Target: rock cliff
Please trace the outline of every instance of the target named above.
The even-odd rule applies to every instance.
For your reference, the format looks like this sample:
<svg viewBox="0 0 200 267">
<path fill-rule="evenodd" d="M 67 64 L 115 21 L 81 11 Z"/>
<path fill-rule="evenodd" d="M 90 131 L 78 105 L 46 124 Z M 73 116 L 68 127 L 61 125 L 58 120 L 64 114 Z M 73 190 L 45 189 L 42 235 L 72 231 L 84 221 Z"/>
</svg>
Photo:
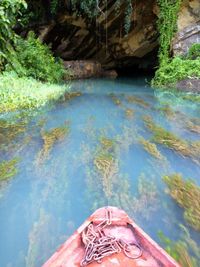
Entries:
<svg viewBox="0 0 200 267">
<path fill-rule="evenodd" d="M 123 3 L 120 9 L 116 12 L 116 1 L 112 0 L 103 1 L 99 1 L 101 10 L 96 18 L 90 19 L 85 16 L 77 16 L 70 8 L 70 0 L 63 0 L 63 8 L 59 10 L 54 18 L 50 20 L 48 5 L 51 1 L 33 0 L 41 3 L 46 11 L 46 15 L 49 19 L 38 25 L 36 25 L 35 30 L 43 41 L 51 46 L 54 53 L 66 61 L 77 60 L 94 60 L 100 62 L 104 68 L 109 69 L 136 66 L 142 68 L 150 68 L 157 64 L 156 57 L 158 46 L 158 33 L 156 25 L 157 18 L 159 14 L 159 10 L 156 0 L 132 0 L 133 12 L 132 12 L 130 29 L 127 35 L 124 29 L 125 7 Z M 200 0 L 183 0 L 178 19 L 178 32 L 174 40 L 172 48 L 175 54 L 181 53 L 180 49 L 186 50 L 193 40 L 198 41 L 199 35 L 191 37 L 192 33 L 196 34 L 197 25 L 200 18 Z M 186 30 L 186 39 L 181 37 Z M 190 30 L 192 26 L 193 31 Z"/>
</svg>

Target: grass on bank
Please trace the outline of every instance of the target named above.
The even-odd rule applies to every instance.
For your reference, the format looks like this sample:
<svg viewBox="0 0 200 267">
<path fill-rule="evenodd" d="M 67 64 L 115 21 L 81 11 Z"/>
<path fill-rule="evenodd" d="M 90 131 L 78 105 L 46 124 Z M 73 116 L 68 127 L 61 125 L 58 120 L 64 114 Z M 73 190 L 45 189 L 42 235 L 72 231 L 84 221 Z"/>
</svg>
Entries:
<svg viewBox="0 0 200 267">
<path fill-rule="evenodd" d="M 58 100 L 65 92 L 69 91 L 69 85 L 61 85 L 55 84 L 43 83 L 32 78 L 24 77 L 20 78 L 16 75 L 11 73 L 5 73 L 0 76 L 0 112 L 7 112 L 11 111 L 33 109 L 38 108 L 43 106 L 49 102 Z"/>
</svg>

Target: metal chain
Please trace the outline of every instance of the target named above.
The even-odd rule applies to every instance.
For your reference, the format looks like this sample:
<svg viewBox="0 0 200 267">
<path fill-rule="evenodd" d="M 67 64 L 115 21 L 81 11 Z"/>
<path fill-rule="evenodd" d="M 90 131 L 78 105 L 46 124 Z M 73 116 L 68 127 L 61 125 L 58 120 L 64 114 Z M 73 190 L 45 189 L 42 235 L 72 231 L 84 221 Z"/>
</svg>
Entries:
<svg viewBox="0 0 200 267">
<path fill-rule="evenodd" d="M 112 224 L 112 215 L 110 210 L 106 208 L 106 215 L 104 220 L 96 226 L 95 226 L 91 223 L 82 233 L 82 240 L 85 246 L 85 253 L 83 259 L 81 263 L 81 267 L 82 267 L 86 266 L 92 262 L 96 261 L 97 263 L 101 263 L 103 258 L 107 256 L 109 256 L 115 253 L 120 253 L 122 250 L 126 256 L 132 259 L 136 259 L 142 256 L 142 251 L 141 247 L 137 244 L 133 243 L 128 243 L 121 239 L 117 239 L 116 237 L 108 235 L 105 234 L 104 229 L 106 227 Z M 132 255 L 131 251 L 135 246 L 139 251 L 137 255 Z"/>
</svg>

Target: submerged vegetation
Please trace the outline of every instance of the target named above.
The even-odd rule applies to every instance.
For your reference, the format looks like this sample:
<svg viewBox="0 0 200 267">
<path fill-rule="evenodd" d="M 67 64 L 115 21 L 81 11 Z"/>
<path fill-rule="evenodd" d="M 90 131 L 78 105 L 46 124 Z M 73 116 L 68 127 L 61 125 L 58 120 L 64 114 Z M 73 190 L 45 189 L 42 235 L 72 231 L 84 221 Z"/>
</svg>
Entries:
<svg viewBox="0 0 200 267">
<path fill-rule="evenodd" d="M 19 161 L 19 159 L 17 158 L 13 158 L 15 159 L 0 162 L 0 182 L 3 181 L 13 178 L 18 172 L 17 164 Z"/>
<path fill-rule="evenodd" d="M 156 124 L 155 124 L 150 116 L 144 116 L 143 119 L 147 128 L 153 133 L 152 141 L 156 143 L 161 144 L 175 151 L 184 157 L 191 157 L 198 165 L 200 162 L 200 146 L 199 141 L 187 142 L 189 141 L 183 140 L 179 137 Z"/>
<path fill-rule="evenodd" d="M 129 108 L 128 107 L 125 111 L 125 116 L 129 119 L 133 118 L 134 116 L 134 110 Z"/>
<path fill-rule="evenodd" d="M 148 103 L 141 98 L 139 97 L 134 96 L 130 95 L 132 96 L 127 96 L 127 98 L 126 98 L 129 103 L 133 103 L 143 107 L 144 108 L 148 108 L 149 107 L 149 103 Z"/>
<path fill-rule="evenodd" d="M 169 191 L 168 191 L 172 198 L 175 199 L 178 204 L 183 208 L 184 208 L 184 217 L 187 222 L 196 230 L 200 231 L 200 187 L 195 184 L 194 182 L 186 180 L 186 181 L 182 178 L 181 174 L 175 174 L 168 176 L 164 176 L 163 179 L 168 186 Z"/>
<path fill-rule="evenodd" d="M 51 151 L 55 142 L 63 140 L 66 135 L 70 133 L 69 132 L 70 129 L 68 124 L 64 125 L 66 126 L 57 127 L 47 131 L 42 131 L 41 134 L 43 141 L 43 147 L 38 156 L 37 161 L 39 160 L 39 162 L 43 161 L 48 158 Z"/>
<path fill-rule="evenodd" d="M 162 158 L 163 160 L 163 157 L 161 153 L 157 148 L 157 146 L 149 141 L 144 139 L 145 138 L 140 138 L 140 142 L 143 146 L 146 151 L 150 154 L 156 158 L 161 160 Z"/>
<path fill-rule="evenodd" d="M 159 236 L 162 242 L 165 246 L 166 251 L 178 262 L 179 262 L 182 267 L 197 267 L 199 266 L 200 256 L 200 249 L 198 245 L 191 237 L 188 230 L 182 225 L 180 225 L 180 229 L 182 230 L 181 237 L 178 241 L 173 241 L 168 238 L 161 232 L 159 232 Z"/>
</svg>

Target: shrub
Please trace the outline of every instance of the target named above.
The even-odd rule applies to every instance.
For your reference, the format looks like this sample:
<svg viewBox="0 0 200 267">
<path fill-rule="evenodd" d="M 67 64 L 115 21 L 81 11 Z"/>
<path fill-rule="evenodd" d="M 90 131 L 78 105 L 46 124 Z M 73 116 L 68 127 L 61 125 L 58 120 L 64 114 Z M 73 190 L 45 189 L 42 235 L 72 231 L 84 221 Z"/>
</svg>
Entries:
<svg viewBox="0 0 200 267">
<path fill-rule="evenodd" d="M 48 82 L 52 83 L 55 82 L 59 82 L 62 78 L 64 74 L 64 68 L 62 64 L 60 59 L 55 59 L 51 53 L 50 48 L 46 45 L 42 44 L 40 40 L 36 38 L 34 32 L 29 32 L 26 40 L 22 39 L 23 38 L 18 38 L 16 45 L 17 59 L 15 59 L 15 53 L 13 56 L 13 60 L 11 64 L 7 65 L 7 69 L 8 71 L 13 69 L 20 77 L 26 76 L 28 77 L 32 77 L 39 80 Z"/>
<path fill-rule="evenodd" d="M 188 54 L 188 59 L 193 59 L 200 58 L 200 44 L 198 43 L 193 44 L 189 49 Z"/>
<path fill-rule="evenodd" d="M 176 85 L 176 81 L 182 80 L 186 78 L 199 78 L 200 76 L 200 59 L 190 60 L 192 59 L 184 59 L 177 57 L 173 58 L 170 63 L 164 64 L 156 71 L 156 75 L 152 81 L 152 85 L 155 86 L 162 87 L 168 85 Z"/>
<path fill-rule="evenodd" d="M 12 50 L 14 54 L 13 45 L 15 41 L 16 35 L 13 30 L 14 25 L 16 24 L 18 20 L 17 20 L 19 13 L 20 15 L 21 10 L 27 7 L 26 2 L 23 0 L 1 0 L 0 3 L 0 70 L 4 69 L 4 64 L 9 61 L 9 55 Z"/>
</svg>

